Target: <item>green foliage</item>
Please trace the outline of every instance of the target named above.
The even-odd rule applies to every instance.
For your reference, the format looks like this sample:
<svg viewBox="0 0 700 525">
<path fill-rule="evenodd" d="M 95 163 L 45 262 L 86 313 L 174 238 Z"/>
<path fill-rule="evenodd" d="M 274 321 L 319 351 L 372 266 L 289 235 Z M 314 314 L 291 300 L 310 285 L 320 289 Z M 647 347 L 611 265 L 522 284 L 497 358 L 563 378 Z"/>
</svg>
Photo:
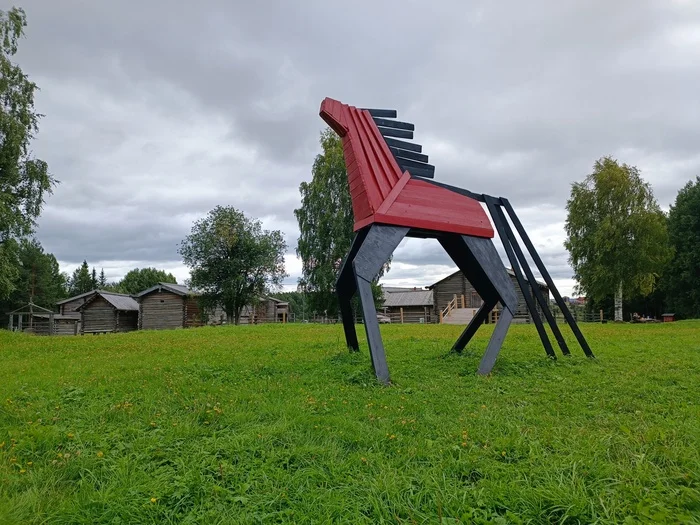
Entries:
<svg viewBox="0 0 700 525">
<path fill-rule="evenodd" d="M 570 198 L 567 203 L 568 214 L 565 227 L 567 235 L 565 243 L 578 285 L 577 291 L 599 301 L 614 294 L 621 284 L 625 296 L 641 295 L 646 296 L 653 291 L 660 274 L 671 256 L 665 217 L 655 200 L 650 185 L 643 181 L 637 168 L 620 163 L 609 157 L 605 157 L 595 162 L 593 173 L 582 182 L 573 184 Z"/>
<path fill-rule="evenodd" d="M 98 280 L 97 287 L 100 289 L 104 289 L 108 284 L 104 271 L 102 267 Z"/>
<path fill-rule="evenodd" d="M 65 297 L 67 292 L 67 276 L 61 272 L 57 261 L 53 254 L 45 253 L 39 242 L 34 239 L 23 239 L 18 243 L 7 244 L 16 247 L 16 255 L 17 264 L 12 283 L 13 290 L 5 300 L 0 302 L 0 314 L 22 307 L 31 301 L 36 304 L 45 308 L 51 309 L 55 306 L 55 302 Z"/>
<path fill-rule="evenodd" d="M 75 269 L 69 281 L 69 293 L 71 296 L 78 295 L 89 292 L 95 289 L 95 283 L 91 274 L 86 260 L 84 260 L 81 266 Z"/>
<path fill-rule="evenodd" d="M 5 297 L 12 291 L 12 267 L 17 263 L 11 253 L 14 249 L 3 246 L 11 240 L 31 234 L 42 208 L 46 194 L 51 193 L 56 182 L 48 172 L 47 163 L 31 156 L 30 143 L 38 131 L 39 114 L 34 111 L 34 93 L 38 88 L 22 71 L 20 67 L 12 62 L 11 57 L 17 52 L 18 42 L 23 35 L 26 19 L 24 11 L 18 7 L 6 12 L 0 10 L 0 276 L 0 298 Z"/>
<path fill-rule="evenodd" d="M 335 283 L 344 258 L 352 243 L 354 219 L 351 199 L 349 190 L 341 140 L 332 129 L 327 128 L 321 133 L 320 142 L 323 152 L 316 156 L 312 169 L 312 182 L 302 182 L 299 188 L 301 196 L 301 207 L 294 211 L 300 231 L 296 253 L 302 260 L 302 277 L 299 285 L 307 294 L 310 310 L 319 313 L 325 313 L 332 317 L 338 315 L 338 302 L 335 293 Z M 381 290 L 374 282 L 373 291 L 376 303 L 381 297 Z M 382 273 L 390 268 L 388 262 Z"/>
<path fill-rule="evenodd" d="M 130 294 L 136 294 L 151 287 L 156 285 L 160 282 L 177 284 L 177 280 L 171 273 L 151 267 L 141 269 L 137 268 L 130 270 L 118 284 L 114 288 L 121 293 Z"/>
<path fill-rule="evenodd" d="M 292 325 L 234 326 L 82 337 L 39 337 L 0 331 L 0 506 L 0 523 L 44 524 L 107 523 L 381 523 L 546 524 L 698 523 L 700 514 L 700 400 L 696 383 L 700 373 L 700 321 L 652 325 L 582 325 L 598 359 L 586 360 L 579 349 L 571 359 L 547 360 L 533 325 L 512 326 L 492 376 L 480 377 L 474 373 L 494 325 L 483 326 L 464 355 L 447 354 L 462 327 L 451 325 L 382 325 L 394 385 L 382 388 L 374 381 L 361 329 L 362 353 L 347 353 L 341 325 Z M 573 350 L 576 341 L 565 332 Z"/>
<path fill-rule="evenodd" d="M 179 251 L 185 264 L 191 269 L 191 286 L 202 292 L 201 303 L 204 308 L 223 307 L 229 321 L 238 325 L 242 308 L 253 303 L 269 289 L 279 288 L 285 275 L 284 260 L 286 244 L 280 231 L 263 230 L 259 220 L 249 218 L 235 208 L 217 206 L 203 219 L 196 221 L 190 233 L 181 244 Z"/>
<path fill-rule="evenodd" d="M 669 210 L 668 225 L 670 240 L 675 252 L 672 260 L 665 274 L 664 282 L 669 308 L 680 316 L 687 318 L 700 318 L 700 177 L 696 177 L 695 181 L 689 181 L 679 192 L 674 203 Z"/>
</svg>

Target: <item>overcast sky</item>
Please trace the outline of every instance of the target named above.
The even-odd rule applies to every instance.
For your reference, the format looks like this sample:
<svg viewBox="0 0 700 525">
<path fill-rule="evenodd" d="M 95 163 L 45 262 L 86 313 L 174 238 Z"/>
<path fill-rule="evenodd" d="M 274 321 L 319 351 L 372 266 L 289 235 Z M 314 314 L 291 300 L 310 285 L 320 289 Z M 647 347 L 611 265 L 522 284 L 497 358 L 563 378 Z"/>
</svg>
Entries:
<svg viewBox="0 0 700 525">
<path fill-rule="evenodd" d="M 37 235 L 46 250 L 55 254 L 64 270 L 71 271 L 85 259 L 115 281 L 133 267 L 154 266 L 172 271 L 181 283 L 189 276 L 176 251 L 194 221 L 217 205 L 231 205 L 262 220 L 265 228 L 282 230 L 288 243 L 286 288 L 293 289 L 302 268 L 294 253 L 299 230 L 292 211 L 300 204 L 299 183 L 309 179 L 323 124 L 317 112 L 325 95 L 359 106 L 396 108 L 400 118 L 417 124 L 415 137 L 436 167 L 436 180 L 510 199 L 563 294 L 571 294 L 572 274 L 563 245 L 565 206 L 572 182 L 584 179 L 597 158 L 609 154 L 640 168 L 665 210 L 686 181 L 700 174 L 700 1 L 432 1 L 208 1 L 198 5 L 180 0 L 127 1 L 29 0 L 22 2 L 29 24 L 16 59 L 41 89 L 35 104 L 44 115 L 34 150 L 61 182 L 47 202 Z M 385 285 L 425 287 L 456 269 L 434 241 L 407 240 L 398 248 Z M 13 5 L 1 0 L 4 11 Z"/>
</svg>

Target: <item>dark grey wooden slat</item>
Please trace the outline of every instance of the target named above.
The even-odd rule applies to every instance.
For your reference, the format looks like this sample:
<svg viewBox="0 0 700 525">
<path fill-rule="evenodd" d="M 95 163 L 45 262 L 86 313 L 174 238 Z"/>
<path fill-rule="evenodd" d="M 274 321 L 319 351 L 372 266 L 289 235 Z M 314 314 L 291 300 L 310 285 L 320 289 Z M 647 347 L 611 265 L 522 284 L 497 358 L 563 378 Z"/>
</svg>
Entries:
<svg viewBox="0 0 700 525">
<path fill-rule="evenodd" d="M 557 304 L 560 308 L 566 319 L 567 323 L 574 333 L 582 349 L 587 357 L 593 358 L 594 356 L 585 338 L 581 332 L 576 322 L 562 298 L 551 277 L 515 212 L 508 199 L 503 198 L 499 200 L 505 208 L 537 267 L 548 286 L 550 291 L 554 297 Z"/>
<path fill-rule="evenodd" d="M 408 139 L 413 139 L 413 132 L 411 131 L 396 129 L 389 128 L 378 126 L 380 133 L 385 137 L 394 137 Z"/>
<path fill-rule="evenodd" d="M 381 118 L 373 117 L 373 119 L 376 125 L 385 127 L 412 131 L 416 130 L 414 124 L 405 122 L 386 119 Z"/>
<path fill-rule="evenodd" d="M 420 153 L 422 152 L 422 145 L 403 141 L 394 139 L 389 137 L 384 137 L 385 141 L 390 147 L 394 147 Z"/>
<path fill-rule="evenodd" d="M 363 108 L 359 108 L 359 109 L 368 111 L 372 117 L 389 118 L 397 118 L 397 110 L 387 109 Z"/>
<path fill-rule="evenodd" d="M 415 167 L 406 168 L 399 164 L 403 171 L 408 171 L 413 176 L 426 178 L 430 179 L 434 178 L 434 166 L 432 170 L 428 169 Z"/>
<path fill-rule="evenodd" d="M 409 171 L 413 168 L 426 170 L 434 174 L 435 169 L 434 165 L 429 164 L 401 157 L 396 157 L 397 162 L 405 169 Z"/>
<path fill-rule="evenodd" d="M 411 151 L 390 146 L 389 149 L 396 157 L 400 157 L 417 161 L 428 163 L 429 161 L 428 155 L 422 154 Z"/>
</svg>

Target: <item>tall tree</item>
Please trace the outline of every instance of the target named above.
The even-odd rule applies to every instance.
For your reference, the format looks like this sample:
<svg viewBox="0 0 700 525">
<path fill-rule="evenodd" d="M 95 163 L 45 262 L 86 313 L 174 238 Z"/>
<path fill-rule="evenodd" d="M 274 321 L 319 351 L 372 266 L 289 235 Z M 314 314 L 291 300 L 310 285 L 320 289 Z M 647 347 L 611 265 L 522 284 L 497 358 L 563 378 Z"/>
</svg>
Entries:
<svg viewBox="0 0 700 525">
<path fill-rule="evenodd" d="M 61 272 L 57 261 L 53 254 L 45 253 L 39 242 L 34 239 L 23 239 L 18 245 L 18 257 L 19 263 L 17 277 L 13 284 L 14 289 L 8 298 L 0 306 L 0 311 L 10 311 L 25 305 L 30 301 L 38 305 L 49 309 L 53 307 L 57 301 L 65 297 L 67 292 L 67 276 Z"/>
<path fill-rule="evenodd" d="M 253 303 L 269 288 L 278 288 L 286 275 L 284 267 L 284 256 L 286 244 L 280 231 L 263 230 L 259 220 L 248 218 L 235 208 L 217 206 L 205 218 L 195 222 L 189 235 L 182 241 L 179 251 L 185 263 L 191 270 L 191 285 L 201 291 L 203 306 L 208 307 L 221 306 L 226 313 L 228 321 L 238 324 L 243 307 Z"/>
<path fill-rule="evenodd" d="M 38 123 L 41 115 L 34 111 L 34 95 L 38 85 L 29 80 L 18 65 L 12 62 L 12 57 L 17 53 L 19 39 L 23 36 L 27 18 L 22 8 L 14 8 L 6 12 L 0 9 L 0 298 L 7 297 L 13 288 L 12 282 L 18 277 L 17 245 L 12 240 L 31 234 L 42 208 L 46 194 L 50 194 L 56 182 L 49 173 L 47 163 L 33 157 L 30 150 L 30 142 L 38 131 Z"/>
<path fill-rule="evenodd" d="M 74 271 L 69 281 L 69 289 L 70 295 L 78 295 L 94 290 L 94 284 L 87 262 L 84 260 L 81 266 Z"/>
<path fill-rule="evenodd" d="M 116 287 L 121 293 L 136 294 L 151 287 L 156 285 L 161 282 L 177 284 L 177 280 L 172 274 L 165 271 L 150 267 L 141 269 L 136 268 L 128 272 Z"/>
<path fill-rule="evenodd" d="M 578 283 L 577 292 L 585 294 L 598 302 L 609 296 L 615 296 L 615 320 L 622 320 L 622 297 L 637 295 L 646 296 L 653 291 L 662 270 L 671 256 L 665 217 L 654 198 L 650 185 L 642 180 L 638 168 L 619 163 L 611 157 L 604 157 L 595 162 L 593 171 L 584 181 L 573 184 L 570 198 L 567 203 L 568 213 L 565 226 L 567 238 L 564 244 L 570 255 L 570 261 Z"/>
<path fill-rule="evenodd" d="M 102 267 L 99 275 L 98 282 L 98 288 L 103 289 L 107 286 L 108 282 L 105 275 L 104 270 Z"/>
<path fill-rule="evenodd" d="M 664 282 L 668 307 L 681 317 L 690 318 L 700 318 L 700 177 L 696 177 L 696 181 L 689 181 L 679 192 L 674 203 L 670 208 L 668 223 L 670 240 L 675 252 L 674 256 L 665 273 Z"/>
<path fill-rule="evenodd" d="M 98 284 L 98 280 L 96 270 L 94 266 L 93 266 L 91 274 L 92 288 L 93 289 L 97 289 Z"/>
<path fill-rule="evenodd" d="M 354 236 L 353 229 L 354 221 L 352 205 L 343 154 L 342 141 L 332 129 L 327 128 L 321 133 L 320 140 L 322 152 L 315 158 L 312 169 L 312 182 L 302 182 L 299 188 L 301 195 L 301 207 L 294 211 L 300 230 L 296 253 L 302 260 L 302 277 L 300 285 L 308 295 L 310 309 L 333 316 L 338 314 L 338 302 L 335 293 L 335 285 L 340 268 Z M 376 302 L 381 296 L 380 287 L 374 282 L 373 292 Z M 388 270 L 388 262 L 383 271 Z"/>
</svg>

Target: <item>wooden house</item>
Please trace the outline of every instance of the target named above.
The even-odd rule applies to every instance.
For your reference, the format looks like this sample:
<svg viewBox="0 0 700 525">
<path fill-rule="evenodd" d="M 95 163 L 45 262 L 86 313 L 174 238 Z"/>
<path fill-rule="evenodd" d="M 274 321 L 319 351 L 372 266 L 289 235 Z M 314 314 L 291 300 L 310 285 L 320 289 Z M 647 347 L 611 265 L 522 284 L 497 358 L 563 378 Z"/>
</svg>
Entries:
<svg viewBox="0 0 700 525">
<path fill-rule="evenodd" d="M 62 315 L 66 315 L 74 312 L 78 312 L 78 308 L 83 304 L 94 294 L 99 290 L 91 290 L 91 291 L 81 294 L 56 302 L 56 306 L 58 307 L 58 313 Z"/>
<path fill-rule="evenodd" d="M 461 271 L 457 271 L 428 287 L 433 293 L 433 303 L 434 311 L 438 314 L 446 309 L 450 302 L 457 296 L 457 309 L 465 309 L 473 312 L 480 307 L 483 301 L 474 288 Z M 508 274 L 512 280 L 519 300 L 514 322 L 530 322 L 531 320 L 524 297 L 512 269 L 507 269 Z M 538 281 L 536 285 L 540 288 L 546 300 L 549 300 L 549 290 L 546 284 Z M 541 308 L 537 303 L 537 311 L 543 319 Z M 500 310 L 502 305 L 498 304 L 496 308 Z M 530 286 L 530 294 L 534 297 Z"/>
<path fill-rule="evenodd" d="M 274 297 L 268 296 L 261 296 L 255 305 L 246 305 L 242 310 L 239 322 L 241 324 L 256 324 L 282 322 L 287 322 L 289 317 L 289 303 Z"/>
<path fill-rule="evenodd" d="M 435 322 L 433 291 L 416 287 L 410 288 L 388 287 L 382 287 L 383 297 L 382 311 L 390 318 L 392 323 L 426 323 Z"/>
<path fill-rule="evenodd" d="M 84 334 L 91 333 L 126 332 L 138 329 L 138 319 L 139 305 L 135 299 L 128 295 L 102 291 L 95 291 L 84 303 L 77 308 L 81 315 L 81 325 L 80 332 Z"/>
<path fill-rule="evenodd" d="M 144 330 L 163 329 L 186 328 L 204 325 L 203 317 L 198 300 L 198 293 L 182 285 L 170 283 L 158 283 L 158 284 L 139 293 L 135 297 L 139 302 L 138 328 Z"/>
</svg>

